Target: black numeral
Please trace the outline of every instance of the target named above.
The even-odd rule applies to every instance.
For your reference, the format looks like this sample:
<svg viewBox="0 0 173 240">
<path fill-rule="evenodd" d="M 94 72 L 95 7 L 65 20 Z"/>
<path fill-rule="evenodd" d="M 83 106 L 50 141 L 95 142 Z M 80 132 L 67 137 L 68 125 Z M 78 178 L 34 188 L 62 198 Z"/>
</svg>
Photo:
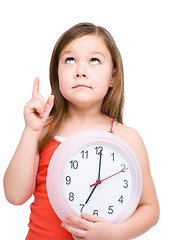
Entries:
<svg viewBox="0 0 173 240">
<path fill-rule="evenodd" d="M 78 167 L 78 161 L 76 160 L 71 160 L 70 162 L 72 170 L 73 169 L 77 169 Z"/>
<path fill-rule="evenodd" d="M 68 186 L 71 182 L 71 177 L 70 176 L 66 176 L 66 183 Z"/>
<path fill-rule="evenodd" d="M 82 156 L 83 160 L 84 158 L 87 159 L 88 159 L 88 150 L 86 151 L 82 150 L 84 151 L 81 151 Z"/>
<path fill-rule="evenodd" d="M 69 201 L 73 201 L 74 199 L 74 194 L 75 193 L 71 192 L 69 194 Z"/>
<path fill-rule="evenodd" d="M 123 202 L 123 196 L 122 194 L 118 201 L 122 204 Z"/>
<path fill-rule="evenodd" d="M 122 169 L 121 172 L 126 172 L 123 170 L 127 167 L 126 166 L 125 164 L 121 164 Z"/>
<path fill-rule="evenodd" d="M 128 181 L 126 180 L 123 181 L 124 183 L 123 187 L 126 188 L 128 188 Z"/>
<path fill-rule="evenodd" d="M 113 214 L 113 206 L 109 206 L 108 210 L 108 214 Z"/>
<path fill-rule="evenodd" d="M 85 204 L 80 204 L 81 208 L 80 212 L 82 212 L 83 208 L 84 208 Z"/>
<path fill-rule="evenodd" d="M 111 154 L 113 162 L 115 160 L 114 156 L 115 157 L 114 155 L 116 154 L 113 153 Z"/>
<path fill-rule="evenodd" d="M 97 215 L 98 217 L 98 210 L 94 210 L 93 213 L 93 215 Z"/>
<path fill-rule="evenodd" d="M 102 155 L 103 147 L 99 146 L 95 147 L 96 151 L 97 156 L 98 155 Z"/>
</svg>

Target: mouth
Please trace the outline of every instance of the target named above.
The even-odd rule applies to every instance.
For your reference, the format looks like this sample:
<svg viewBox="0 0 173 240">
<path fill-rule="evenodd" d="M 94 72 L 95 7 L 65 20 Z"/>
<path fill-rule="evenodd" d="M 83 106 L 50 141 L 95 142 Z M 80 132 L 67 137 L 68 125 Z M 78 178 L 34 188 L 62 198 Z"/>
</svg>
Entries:
<svg viewBox="0 0 173 240">
<path fill-rule="evenodd" d="M 79 85 L 75 85 L 73 88 L 72 86 L 73 89 L 78 88 L 90 88 L 91 90 L 91 87 L 83 84 L 77 84 Z"/>
</svg>

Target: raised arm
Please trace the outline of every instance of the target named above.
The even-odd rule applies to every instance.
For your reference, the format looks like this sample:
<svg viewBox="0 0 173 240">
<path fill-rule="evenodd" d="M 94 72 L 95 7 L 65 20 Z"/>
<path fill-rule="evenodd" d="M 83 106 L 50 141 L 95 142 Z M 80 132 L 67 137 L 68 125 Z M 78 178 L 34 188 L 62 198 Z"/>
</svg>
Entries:
<svg viewBox="0 0 173 240">
<path fill-rule="evenodd" d="M 51 95 L 46 102 L 39 92 L 39 78 L 36 78 L 34 83 L 31 100 L 25 105 L 24 110 L 25 127 L 22 134 L 20 141 L 12 159 L 5 173 L 4 178 L 4 188 L 6 197 L 9 202 L 16 205 L 22 204 L 32 195 L 35 185 L 37 171 L 38 167 L 39 159 L 38 144 L 40 136 L 43 130 L 43 128 L 53 106 L 54 100 L 54 96 Z"/>
</svg>

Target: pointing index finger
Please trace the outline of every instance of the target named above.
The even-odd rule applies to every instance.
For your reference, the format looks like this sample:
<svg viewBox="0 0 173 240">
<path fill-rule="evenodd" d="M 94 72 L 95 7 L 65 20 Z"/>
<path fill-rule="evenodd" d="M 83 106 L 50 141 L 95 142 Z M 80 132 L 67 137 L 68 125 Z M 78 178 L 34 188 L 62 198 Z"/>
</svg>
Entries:
<svg viewBox="0 0 173 240">
<path fill-rule="evenodd" d="M 38 95 L 39 93 L 39 78 L 37 77 L 36 76 L 35 80 L 32 92 L 32 97 L 34 97 Z"/>
</svg>

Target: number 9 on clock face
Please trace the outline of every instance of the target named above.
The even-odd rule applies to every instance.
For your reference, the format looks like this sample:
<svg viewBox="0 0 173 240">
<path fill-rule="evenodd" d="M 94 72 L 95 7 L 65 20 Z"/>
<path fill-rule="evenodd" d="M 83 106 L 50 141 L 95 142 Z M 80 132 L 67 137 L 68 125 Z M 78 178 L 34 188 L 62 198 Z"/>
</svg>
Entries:
<svg viewBox="0 0 173 240">
<path fill-rule="evenodd" d="M 68 213 L 80 216 L 81 212 L 89 213 L 95 215 L 103 217 L 113 222 L 120 222 L 124 221 L 132 215 L 136 208 L 140 198 L 142 187 L 142 180 L 141 171 L 136 157 L 127 144 L 125 143 L 118 137 L 106 132 L 97 130 L 86 130 L 73 135 L 66 140 L 58 147 L 51 160 L 48 171 L 47 180 L 47 189 L 50 202 L 54 210 L 61 220 L 65 220 L 65 215 Z"/>
</svg>

